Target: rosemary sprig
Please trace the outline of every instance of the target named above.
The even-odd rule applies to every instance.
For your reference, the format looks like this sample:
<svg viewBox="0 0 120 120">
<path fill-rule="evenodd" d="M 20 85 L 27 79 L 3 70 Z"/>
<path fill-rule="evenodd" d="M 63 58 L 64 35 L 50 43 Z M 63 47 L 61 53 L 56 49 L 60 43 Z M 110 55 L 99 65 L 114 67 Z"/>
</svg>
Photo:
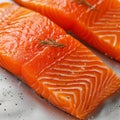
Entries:
<svg viewBox="0 0 120 120">
<path fill-rule="evenodd" d="M 79 0 L 79 4 L 83 4 L 87 6 L 89 8 L 93 10 L 97 10 L 95 7 L 86 0 Z"/>
<path fill-rule="evenodd" d="M 62 48 L 66 46 L 65 45 L 55 41 L 52 39 L 48 38 L 47 40 L 39 40 L 39 44 L 42 46 L 47 46 L 58 47 Z"/>
</svg>

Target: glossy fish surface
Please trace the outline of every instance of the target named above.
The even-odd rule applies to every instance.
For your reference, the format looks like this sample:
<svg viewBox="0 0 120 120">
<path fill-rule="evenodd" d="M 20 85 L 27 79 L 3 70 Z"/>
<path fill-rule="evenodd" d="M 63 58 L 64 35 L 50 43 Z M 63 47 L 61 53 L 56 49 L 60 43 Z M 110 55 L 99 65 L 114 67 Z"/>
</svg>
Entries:
<svg viewBox="0 0 120 120">
<path fill-rule="evenodd" d="M 2 15 L 0 26 L 0 65 L 7 70 L 23 79 L 23 81 L 33 89 L 38 94 L 43 97 L 56 106 L 68 113 L 80 119 L 86 118 L 100 103 L 119 89 L 120 85 L 120 80 L 118 76 L 107 66 L 93 53 L 86 47 L 77 40 L 72 37 L 65 32 L 62 28 L 55 24 L 47 18 L 33 11 L 13 4 L 7 3 L 2 3 L 0 6 L 0 15 Z"/>
<path fill-rule="evenodd" d="M 118 0 L 13 0 L 20 4 L 33 10 L 37 11 L 46 16 L 59 25 L 65 29 L 73 32 L 90 45 L 94 47 L 110 57 L 118 61 L 120 61 L 120 11 L 120 1 Z"/>
</svg>

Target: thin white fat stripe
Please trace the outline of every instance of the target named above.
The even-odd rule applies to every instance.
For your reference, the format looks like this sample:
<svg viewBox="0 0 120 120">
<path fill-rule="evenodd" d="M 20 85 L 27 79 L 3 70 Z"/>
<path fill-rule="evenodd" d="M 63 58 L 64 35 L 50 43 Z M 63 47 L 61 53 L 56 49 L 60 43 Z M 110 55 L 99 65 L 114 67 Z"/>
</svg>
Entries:
<svg viewBox="0 0 120 120">
<path fill-rule="evenodd" d="M 120 30 L 97 30 L 93 32 L 96 33 L 104 33 L 102 32 L 106 33 L 104 32 L 108 33 L 109 32 L 111 34 L 116 33 L 120 33 Z M 101 28 L 102 28 L 102 27 L 101 26 Z"/>
<path fill-rule="evenodd" d="M 74 56 L 75 58 L 66 58 L 65 61 L 68 61 L 68 62 L 76 62 L 78 65 L 79 63 L 83 62 L 83 64 L 87 61 L 88 62 L 88 60 L 86 60 L 86 58 L 89 59 L 89 58 L 94 58 L 95 56 L 89 56 L 89 55 L 88 56 L 86 55 L 84 57 L 83 56 L 78 56 L 78 57 L 77 56 Z M 91 60 L 89 60 L 90 62 Z M 85 58 L 85 57 L 87 57 Z M 77 59 L 76 59 L 77 58 Z"/>
<path fill-rule="evenodd" d="M 71 59 L 73 58 L 69 59 L 71 58 L 67 59 L 66 57 L 65 61 L 72 62 L 81 62 L 81 60 L 79 59 Z"/>
<path fill-rule="evenodd" d="M 67 86 L 65 85 L 59 88 L 56 86 L 52 86 L 48 89 L 51 90 L 58 90 L 59 92 L 63 92 L 67 90 L 70 91 L 72 91 L 77 90 L 82 91 L 82 89 L 81 85 L 77 86 Z M 61 89 L 61 90 L 60 91 L 60 89 Z"/>
<path fill-rule="evenodd" d="M 100 38 L 103 38 L 108 36 L 109 37 L 113 37 L 114 39 L 113 46 L 115 47 L 117 43 L 118 39 L 116 34 L 106 34 L 108 35 L 104 34 L 106 35 L 99 35 Z M 108 43 L 110 43 L 111 42 L 108 38 Z"/>
<path fill-rule="evenodd" d="M 38 78 L 38 81 L 43 80 L 61 80 L 59 78 L 55 78 L 54 76 L 54 78 L 49 76 L 42 76 Z"/>
<path fill-rule="evenodd" d="M 116 20 L 120 21 L 119 20 L 118 18 L 120 18 L 120 16 L 114 15 L 107 15 L 105 16 L 104 17 L 99 19 L 99 22 L 96 22 L 93 24 L 98 23 L 106 24 L 104 23 L 109 22 L 109 24 L 112 23 L 115 21 Z M 113 18 L 114 18 L 114 19 L 113 20 Z M 113 21 L 113 22 L 112 22 L 112 21 Z"/>
<path fill-rule="evenodd" d="M 77 57 L 75 58 L 80 57 L 84 56 L 83 57 L 87 56 L 92 57 L 97 57 L 95 55 L 90 53 L 88 54 L 87 54 L 83 52 L 85 54 L 83 55 L 79 55 L 81 54 L 77 55 L 75 55 L 73 54 L 69 56 L 73 57 Z M 66 59 L 67 59 L 67 58 L 66 57 Z"/>
<path fill-rule="evenodd" d="M 116 32 L 120 32 L 119 30 L 114 30 L 119 28 L 118 27 L 120 26 L 119 24 L 118 26 L 115 24 L 110 25 L 112 26 L 106 26 L 108 25 L 104 26 L 106 25 L 102 26 L 94 27 L 90 27 L 88 28 L 93 29 L 94 33 L 105 32 L 103 31 L 110 32 L 114 32 L 112 31 Z M 100 29 L 104 29 L 105 30 L 100 30 Z M 94 29 L 95 29 L 95 30 L 94 31 Z"/>
<path fill-rule="evenodd" d="M 120 9 L 120 8 L 111 8 L 110 10 L 106 12 L 106 14 L 113 15 L 120 15 L 120 11 L 119 13 Z"/>
<path fill-rule="evenodd" d="M 62 63 L 62 65 L 68 67 L 72 67 L 81 68 L 83 66 L 79 65 L 76 65 L 64 63 Z M 60 63 L 59 65 L 61 65 Z"/>
<path fill-rule="evenodd" d="M 83 51 L 79 52 L 81 51 L 77 52 L 75 54 L 71 54 L 68 58 L 71 57 L 75 57 L 76 58 L 84 56 L 82 57 L 87 56 L 91 57 L 89 56 L 94 57 L 96 56 L 89 51 L 87 52 Z M 66 59 L 67 59 L 67 58 L 66 57 Z"/>
<path fill-rule="evenodd" d="M 107 18 L 107 19 L 116 18 L 120 18 L 120 16 L 118 15 L 113 14 L 115 15 L 107 14 L 105 14 L 103 18 L 100 18 L 100 20 Z"/>
<path fill-rule="evenodd" d="M 80 76 L 76 74 L 72 75 L 74 74 L 67 74 L 58 72 L 52 73 L 54 72 L 46 72 L 47 75 L 54 75 L 64 77 L 74 77 L 72 78 L 76 77 Z"/>
<path fill-rule="evenodd" d="M 113 17 L 115 18 L 111 17 L 113 18 L 102 18 L 98 21 L 100 22 L 96 22 L 92 24 L 95 25 L 100 25 L 97 27 L 100 27 L 102 25 L 103 26 L 107 24 L 112 25 L 117 24 L 114 22 L 119 22 L 120 20 L 119 19 L 120 17 Z"/>
<path fill-rule="evenodd" d="M 66 83 L 68 84 L 63 86 L 66 86 L 71 87 L 71 85 L 74 86 L 78 86 L 85 85 L 85 87 L 87 90 L 90 89 L 88 86 L 92 86 L 92 81 L 91 83 L 90 79 L 85 79 L 83 80 L 75 81 L 71 81 L 68 83 Z M 61 89 L 61 88 L 60 87 L 60 89 Z"/>
<path fill-rule="evenodd" d="M 94 25 L 104 25 L 106 23 L 103 21 L 98 21 L 93 23 Z M 92 28 L 93 27 L 94 29 L 94 26 L 90 27 Z M 98 26 L 98 27 L 99 27 L 100 26 Z"/>
<path fill-rule="evenodd" d="M 101 75 L 104 70 L 109 71 L 110 69 L 103 66 L 99 66 L 99 69 L 96 69 L 96 67 L 93 71 L 95 72 L 101 73 Z M 92 71 L 92 70 L 90 70 L 88 71 Z M 100 71 L 101 71 L 102 72 L 100 72 Z"/>
<path fill-rule="evenodd" d="M 49 77 L 40 77 L 39 76 L 38 81 L 42 80 L 46 80 L 44 81 L 49 80 L 45 83 L 49 83 L 50 80 L 58 81 L 62 80 L 60 79 L 57 77 L 56 78 L 54 77 L 55 78 L 51 77 L 47 76 Z M 73 81 L 77 80 L 78 82 L 78 76 L 77 78 L 73 79 L 75 78 L 70 78 L 63 80 L 65 79 L 62 79 L 63 82 L 68 81 Z M 91 76 L 89 74 L 85 74 L 81 73 L 83 74 L 79 75 L 79 80 L 85 80 L 87 78 L 82 79 L 84 78 L 80 78 L 86 75 Z M 56 85 L 55 82 L 54 85 Z M 94 77 L 93 75 L 92 77 Z M 72 77 L 73 77 L 73 76 L 72 75 Z"/>
<path fill-rule="evenodd" d="M 70 80 L 73 81 L 74 79 L 72 77 L 72 80 L 70 78 L 63 80 L 65 79 L 58 78 L 58 75 L 55 79 L 55 77 L 48 77 L 50 76 L 46 77 L 42 76 L 44 77 L 40 77 L 38 78 L 39 82 L 41 80 L 49 80 L 47 81 L 52 80 L 57 81 L 61 81 L 61 80 L 65 82 L 66 81 L 70 81 Z"/>
<path fill-rule="evenodd" d="M 106 21 L 100 21 L 102 22 L 98 22 L 94 23 L 94 26 L 89 26 L 89 28 L 93 29 L 97 27 L 98 28 L 107 28 L 105 29 L 112 28 L 116 28 L 116 22 L 115 21 L 111 22 L 112 21 L 109 22 L 108 20 L 108 24 Z M 109 25 L 110 26 L 105 26 L 105 25 Z M 119 22 L 118 20 L 117 22 Z M 113 25 L 113 26 L 112 27 L 112 25 Z"/>
<path fill-rule="evenodd" d="M 71 67 L 72 72 L 77 72 L 73 70 L 77 68 L 80 70 L 76 70 L 80 72 L 86 69 L 93 67 L 96 68 L 94 67 L 99 67 L 99 69 L 104 69 L 102 68 L 107 69 L 105 66 L 97 65 L 88 65 L 84 64 L 82 65 L 78 65 L 70 64 L 72 65 L 68 64 L 61 64 L 65 67 L 69 67 L 67 66 Z M 92 68 L 91 71 L 96 70 Z M 62 68 L 62 70 L 63 70 L 63 69 Z M 69 70 L 70 70 L 70 69 L 69 68 Z"/>
<path fill-rule="evenodd" d="M 99 61 L 99 64 L 96 64 L 86 65 L 86 68 L 94 67 L 95 68 L 91 70 L 95 70 L 96 67 L 98 67 L 102 69 L 105 68 L 103 69 L 107 69 L 107 67 L 102 65 L 101 66 Z"/>
<path fill-rule="evenodd" d="M 119 10 L 120 12 L 120 6 L 119 8 L 115 7 L 117 8 L 110 8 L 109 11 L 106 12 L 106 14 L 112 14 L 112 15 L 116 14 L 120 14 Z"/>
<path fill-rule="evenodd" d="M 100 20 L 105 22 L 106 24 L 107 20 L 109 24 L 112 24 L 114 22 L 115 24 L 115 20 L 116 20 L 120 21 L 120 19 L 119 20 L 117 16 L 117 20 L 116 17 L 111 16 L 111 18 L 107 17 L 108 18 L 101 18 Z M 118 17 L 120 18 L 120 16 Z M 114 18 L 114 19 L 113 20 L 113 18 Z"/>
<path fill-rule="evenodd" d="M 76 64 L 78 65 L 74 64 L 70 64 L 63 62 L 65 63 L 58 63 L 58 65 L 62 66 L 66 66 L 67 68 L 67 66 L 71 67 L 82 68 L 80 67 L 85 67 L 87 63 L 89 63 L 94 64 L 90 62 L 99 62 L 95 60 L 81 60 L 78 62 L 83 62 L 82 66 L 81 64 Z M 70 61 L 69 60 L 69 62 L 70 62 Z"/>
<path fill-rule="evenodd" d="M 55 67 L 49 70 L 61 71 L 64 72 L 72 72 L 70 73 L 75 72 L 75 73 L 78 72 L 78 73 L 82 71 L 79 69 L 80 70 L 76 70 L 68 68 L 64 68 L 58 67 L 60 68 Z"/>
<path fill-rule="evenodd" d="M 78 76 L 81 77 L 85 77 L 83 76 L 88 77 L 94 78 L 95 76 L 96 78 L 96 74 L 92 74 L 86 73 L 83 72 L 83 73 Z M 93 71 L 92 70 L 92 72 L 93 72 Z"/>
<path fill-rule="evenodd" d="M 102 19 L 102 20 L 104 23 L 99 26 L 92 26 L 95 27 L 104 28 L 105 25 L 106 29 L 111 28 L 116 28 L 116 24 L 119 24 L 120 23 L 120 19 L 111 19 L 113 20 L 108 19 L 104 20 L 106 19 Z M 95 23 L 94 25 L 96 25 Z M 107 26 L 106 27 L 106 25 L 107 25 Z"/>
<path fill-rule="evenodd" d="M 91 51 L 86 49 L 86 47 L 83 51 L 83 48 L 81 52 L 81 50 L 77 50 L 76 53 L 81 54 L 79 53 L 84 53 L 89 54 L 90 52 Z"/>
<path fill-rule="evenodd" d="M 114 11 L 108 11 L 107 14 L 112 15 L 120 15 L 120 14 L 119 10 L 118 12 Z"/>
<path fill-rule="evenodd" d="M 43 81 L 43 85 L 51 85 L 56 86 L 57 84 L 53 82 L 49 81 Z"/>
</svg>

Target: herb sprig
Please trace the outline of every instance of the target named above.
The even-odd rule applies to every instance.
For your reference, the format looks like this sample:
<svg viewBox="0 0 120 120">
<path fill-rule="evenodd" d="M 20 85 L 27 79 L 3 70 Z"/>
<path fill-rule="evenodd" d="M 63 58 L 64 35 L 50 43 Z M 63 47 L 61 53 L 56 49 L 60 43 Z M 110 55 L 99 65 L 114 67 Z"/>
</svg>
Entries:
<svg viewBox="0 0 120 120">
<path fill-rule="evenodd" d="M 58 47 L 62 48 L 66 46 L 65 45 L 55 41 L 55 40 L 49 38 L 46 40 L 39 40 L 39 44 L 42 46 L 47 46 Z"/>
<path fill-rule="evenodd" d="M 79 0 L 78 3 L 80 4 L 84 4 L 85 5 L 89 8 L 93 10 L 97 10 L 95 7 L 86 0 Z"/>
</svg>

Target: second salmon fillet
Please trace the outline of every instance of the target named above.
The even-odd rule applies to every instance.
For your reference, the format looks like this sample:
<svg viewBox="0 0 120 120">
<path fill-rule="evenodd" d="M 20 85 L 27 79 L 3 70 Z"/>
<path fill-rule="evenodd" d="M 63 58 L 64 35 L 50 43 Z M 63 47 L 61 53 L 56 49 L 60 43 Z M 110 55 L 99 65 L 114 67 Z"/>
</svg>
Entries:
<svg viewBox="0 0 120 120">
<path fill-rule="evenodd" d="M 118 61 L 120 61 L 120 11 L 120 1 L 118 0 L 13 0 L 20 4 L 33 10 L 37 11 L 46 16 L 56 23 L 62 27 L 67 30 L 70 30 L 80 37 L 80 38 L 88 43 L 105 54 L 109 56 Z"/>
</svg>

